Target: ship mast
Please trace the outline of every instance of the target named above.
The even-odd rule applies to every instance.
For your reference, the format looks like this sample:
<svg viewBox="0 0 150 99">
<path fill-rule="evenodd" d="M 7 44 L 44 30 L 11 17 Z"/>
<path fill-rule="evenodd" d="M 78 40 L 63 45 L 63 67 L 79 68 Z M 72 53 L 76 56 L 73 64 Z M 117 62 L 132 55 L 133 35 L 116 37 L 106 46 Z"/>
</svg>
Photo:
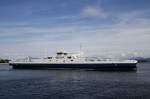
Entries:
<svg viewBox="0 0 150 99">
<path fill-rule="evenodd" d="M 82 44 L 80 42 L 80 54 L 82 50 Z"/>
<path fill-rule="evenodd" d="M 79 53 L 81 59 L 82 53 L 82 44 L 80 42 L 80 52 Z"/>
</svg>

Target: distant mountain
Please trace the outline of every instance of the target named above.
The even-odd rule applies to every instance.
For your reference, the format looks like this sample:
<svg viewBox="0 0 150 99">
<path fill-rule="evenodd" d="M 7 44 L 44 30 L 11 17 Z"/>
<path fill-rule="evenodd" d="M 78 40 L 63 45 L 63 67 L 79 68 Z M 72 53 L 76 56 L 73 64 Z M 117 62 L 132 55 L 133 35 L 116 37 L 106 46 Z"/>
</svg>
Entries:
<svg viewBox="0 0 150 99">
<path fill-rule="evenodd" d="M 133 57 L 135 58 L 131 58 L 129 59 L 134 59 L 138 61 L 139 62 L 150 62 L 150 58 L 138 57 Z"/>
</svg>

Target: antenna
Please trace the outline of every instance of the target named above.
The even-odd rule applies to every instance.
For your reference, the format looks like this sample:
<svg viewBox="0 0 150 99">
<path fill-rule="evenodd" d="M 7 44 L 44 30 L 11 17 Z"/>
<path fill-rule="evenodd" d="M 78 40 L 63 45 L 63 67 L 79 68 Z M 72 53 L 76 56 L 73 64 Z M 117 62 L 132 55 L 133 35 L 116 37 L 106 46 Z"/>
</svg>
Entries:
<svg viewBox="0 0 150 99">
<path fill-rule="evenodd" d="M 82 44 L 80 42 L 80 54 L 82 50 Z"/>
<path fill-rule="evenodd" d="M 48 51 L 46 47 L 45 50 L 45 57 L 48 57 Z"/>
</svg>

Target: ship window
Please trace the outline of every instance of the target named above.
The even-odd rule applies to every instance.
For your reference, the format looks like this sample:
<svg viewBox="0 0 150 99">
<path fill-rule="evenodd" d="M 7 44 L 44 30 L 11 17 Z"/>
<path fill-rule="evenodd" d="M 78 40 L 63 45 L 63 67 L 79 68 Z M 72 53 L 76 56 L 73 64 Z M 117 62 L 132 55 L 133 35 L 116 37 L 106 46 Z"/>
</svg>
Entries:
<svg viewBox="0 0 150 99">
<path fill-rule="evenodd" d="M 48 59 L 52 59 L 52 57 L 48 57 Z"/>
<path fill-rule="evenodd" d="M 71 56 L 66 57 L 69 59 L 71 59 Z"/>
<path fill-rule="evenodd" d="M 64 53 L 60 52 L 57 52 L 57 55 L 62 55 Z"/>
<path fill-rule="evenodd" d="M 67 55 L 67 53 L 64 53 L 64 55 Z"/>
</svg>

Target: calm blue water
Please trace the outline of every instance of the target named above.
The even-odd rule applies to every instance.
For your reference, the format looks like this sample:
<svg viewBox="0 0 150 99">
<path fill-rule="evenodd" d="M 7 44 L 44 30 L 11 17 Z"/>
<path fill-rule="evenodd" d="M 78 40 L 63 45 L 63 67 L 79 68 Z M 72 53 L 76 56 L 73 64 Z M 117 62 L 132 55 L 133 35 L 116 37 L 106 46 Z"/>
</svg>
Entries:
<svg viewBox="0 0 150 99">
<path fill-rule="evenodd" d="M 150 99 L 150 63 L 141 63 L 143 64 L 138 64 L 138 70 L 135 72 L 104 72 L 100 71 L 78 70 L 17 70 L 11 69 L 11 67 L 7 65 L 0 65 L 0 99 Z"/>
</svg>

